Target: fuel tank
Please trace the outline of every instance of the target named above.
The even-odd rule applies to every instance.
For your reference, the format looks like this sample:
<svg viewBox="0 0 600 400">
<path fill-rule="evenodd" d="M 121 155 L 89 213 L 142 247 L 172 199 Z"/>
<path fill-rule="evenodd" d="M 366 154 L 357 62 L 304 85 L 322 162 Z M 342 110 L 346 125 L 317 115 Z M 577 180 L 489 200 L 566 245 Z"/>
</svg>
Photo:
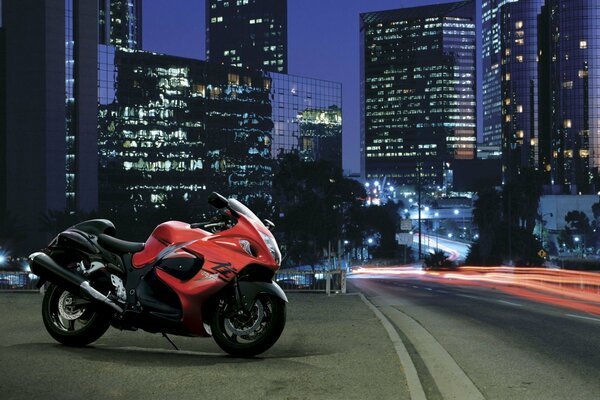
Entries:
<svg viewBox="0 0 600 400">
<path fill-rule="evenodd" d="M 146 242 L 144 250 L 133 255 L 132 263 L 135 268 L 141 268 L 149 264 L 154 263 L 163 255 L 162 252 L 169 247 L 175 247 L 182 244 L 202 239 L 210 233 L 199 229 L 192 229 L 189 224 L 178 221 L 169 221 L 157 226 Z"/>
</svg>

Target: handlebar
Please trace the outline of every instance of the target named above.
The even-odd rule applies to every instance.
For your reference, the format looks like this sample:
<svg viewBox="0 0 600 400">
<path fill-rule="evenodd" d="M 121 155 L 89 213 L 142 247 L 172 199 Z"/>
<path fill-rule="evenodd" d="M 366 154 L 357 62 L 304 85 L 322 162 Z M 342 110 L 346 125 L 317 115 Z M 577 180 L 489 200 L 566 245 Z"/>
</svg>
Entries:
<svg viewBox="0 0 600 400">
<path fill-rule="evenodd" d="M 227 226 L 231 219 L 228 215 L 223 214 L 213 217 L 211 220 L 195 223 L 190 224 L 191 229 L 202 229 L 219 228 Z"/>
</svg>

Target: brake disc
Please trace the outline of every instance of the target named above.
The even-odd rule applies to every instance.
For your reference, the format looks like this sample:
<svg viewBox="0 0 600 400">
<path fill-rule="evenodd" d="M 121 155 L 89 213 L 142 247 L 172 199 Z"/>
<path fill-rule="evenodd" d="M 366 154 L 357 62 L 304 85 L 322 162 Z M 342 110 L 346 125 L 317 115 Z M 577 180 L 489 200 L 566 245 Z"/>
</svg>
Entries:
<svg viewBox="0 0 600 400">
<path fill-rule="evenodd" d="M 248 321 L 241 324 L 233 318 L 234 319 L 233 323 L 230 318 L 225 318 L 224 323 L 225 323 L 225 327 L 238 336 L 246 336 L 253 333 L 260 325 L 263 320 L 265 314 L 264 312 L 264 308 L 261 301 L 257 300 L 252 309 L 252 319 Z"/>
<path fill-rule="evenodd" d="M 59 313 L 61 317 L 67 320 L 75 320 L 79 318 L 83 315 L 85 311 L 85 307 L 78 306 L 74 305 L 74 299 L 72 294 L 66 291 L 64 291 L 61 295 L 58 301 L 58 307 Z"/>
</svg>

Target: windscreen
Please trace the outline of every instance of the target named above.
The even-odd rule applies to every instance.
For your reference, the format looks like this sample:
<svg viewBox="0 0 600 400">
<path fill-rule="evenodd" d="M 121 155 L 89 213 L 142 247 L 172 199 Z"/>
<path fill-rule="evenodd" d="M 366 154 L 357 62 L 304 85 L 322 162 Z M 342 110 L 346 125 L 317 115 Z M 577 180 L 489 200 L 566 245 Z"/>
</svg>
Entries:
<svg viewBox="0 0 600 400">
<path fill-rule="evenodd" d="M 236 212 L 240 214 L 245 216 L 251 220 L 260 224 L 264 226 L 264 225 L 260 219 L 247 207 L 243 204 L 235 199 L 231 198 L 229 200 L 228 198 L 229 206 L 230 208 Z"/>
</svg>

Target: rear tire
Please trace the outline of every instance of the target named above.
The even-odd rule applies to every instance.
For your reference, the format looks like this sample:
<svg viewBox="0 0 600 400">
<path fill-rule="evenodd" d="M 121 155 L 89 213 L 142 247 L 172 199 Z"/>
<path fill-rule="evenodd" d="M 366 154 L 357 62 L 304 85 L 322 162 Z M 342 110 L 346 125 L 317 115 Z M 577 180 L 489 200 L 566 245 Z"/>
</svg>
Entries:
<svg viewBox="0 0 600 400">
<path fill-rule="evenodd" d="M 80 347 L 85 346 L 97 340 L 107 331 L 110 326 L 110 321 L 109 317 L 97 311 L 92 303 L 81 298 L 54 284 L 50 284 L 44 295 L 42 307 L 42 315 L 44 324 L 49 334 L 57 341 L 68 346 Z"/>
<path fill-rule="evenodd" d="M 286 320 L 286 304 L 282 299 L 270 294 L 259 294 L 249 316 L 242 317 L 232 316 L 228 317 L 232 304 L 227 304 L 231 299 L 224 298 L 220 300 L 211 320 L 211 327 L 213 338 L 221 349 L 233 356 L 240 357 L 251 357 L 264 352 L 270 348 L 276 343 L 284 329 Z"/>
</svg>

